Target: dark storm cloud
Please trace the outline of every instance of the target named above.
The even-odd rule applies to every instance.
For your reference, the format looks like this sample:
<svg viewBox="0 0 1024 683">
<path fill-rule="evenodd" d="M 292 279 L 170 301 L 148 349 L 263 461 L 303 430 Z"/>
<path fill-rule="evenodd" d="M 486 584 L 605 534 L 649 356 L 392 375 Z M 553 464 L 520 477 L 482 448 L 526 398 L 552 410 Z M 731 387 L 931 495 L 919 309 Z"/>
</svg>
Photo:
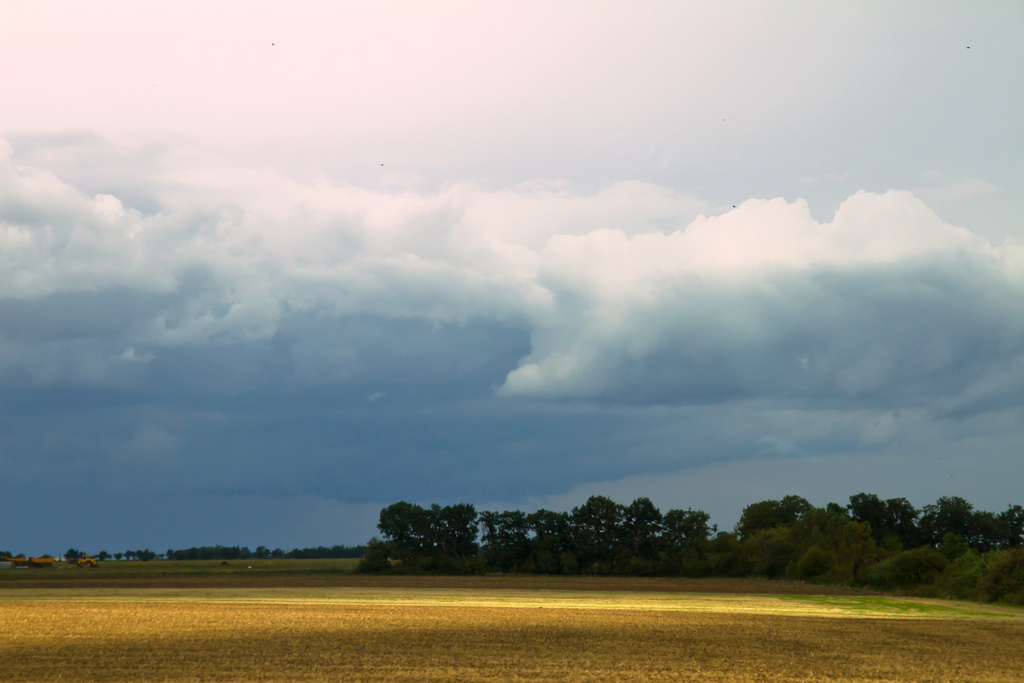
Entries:
<svg viewBox="0 0 1024 683">
<path fill-rule="evenodd" d="M 95 292 L 58 292 L 39 300 L 0 298 L 0 320 L 4 320 L 4 332 L 7 340 L 35 344 L 86 338 L 119 342 L 125 335 L 137 334 L 140 321 L 149 320 L 173 305 L 177 295 L 166 293 L 154 293 L 121 288 Z"/>
<path fill-rule="evenodd" d="M 953 445 L 986 428 L 995 439 L 1017 435 L 1024 384 L 1024 252 L 1013 242 L 995 246 L 972 232 L 948 225 L 909 192 L 856 193 L 825 224 L 813 219 L 805 202 L 751 200 L 722 215 L 696 216 L 697 200 L 643 183 L 621 183 L 587 196 L 548 182 L 493 192 L 466 185 L 431 194 L 377 192 L 319 182 L 301 186 L 271 174 L 248 175 L 160 196 L 162 212 L 153 216 L 34 168 L 7 163 L 0 198 L 0 407 L 0 474 L 6 494 L 162 500 L 145 515 L 162 515 L 179 503 L 226 516 L 225 528 L 250 529 L 242 511 L 265 504 L 299 523 L 320 512 L 334 520 L 345 508 L 400 500 L 553 501 L 567 491 L 740 463 L 844 456 L 870 457 L 897 444 L 922 445 L 935 433 Z M 140 525 L 124 521 L 124 538 Z"/>
<path fill-rule="evenodd" d="M 1024 359 L 1024 319 L 1017 301 L 1021 293 L 982 258 L 954 254 L 894 265 L 863 266 L 843 269 L 813 268 L 806 271 L 773 274 L 749 283 L 686 282 L 674 288 L 674 305 L 666 306 L 653 337 L 661 336 L 654 349 L 643 354 L 600 348 L 608 357 L 600 372 L 606 388 L 590 397 L 603 401 L 648 404 L 702 403 L 771 398 L 784 405 L 859 408 L 925 407 L 938 412 L 971 410 L 989 397 L 979 386 L 994 377 L 1003 377 Z M 1002 391 L 1003 408 L 1018 404 L 1011 392 Z M 639 326 L 649 321 L 648 314 L 631 316 Z"/>
</svg>

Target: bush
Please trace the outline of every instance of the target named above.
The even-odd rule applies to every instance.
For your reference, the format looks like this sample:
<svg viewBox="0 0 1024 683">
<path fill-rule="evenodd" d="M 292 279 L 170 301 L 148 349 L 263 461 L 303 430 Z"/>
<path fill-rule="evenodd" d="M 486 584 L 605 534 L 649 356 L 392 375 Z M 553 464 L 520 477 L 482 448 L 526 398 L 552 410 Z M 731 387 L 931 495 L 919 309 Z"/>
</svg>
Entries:
<svg viewBox="0 0 1024 683">
<path fill-rule="evenodd" d="M 558 555 L 546 549 L 542 549 L 532 553 L 527 559 L 520 570 L 527 573 L 554 574 L 558 574 L 561 570 L 560 561 Z"/>
<path fill-rule="evenodd" d="M 951 532 L 945 534 L 940 545 L 939 550 L 951 563 L 972 549 L 966 540 L 961 535 Z"/>
<path fill-rule="evenodd" d="M 791 527 L 779 527 L 756 532 L 741 544 L 743 554 L 747 556 L 754 574 L 771 578 L 777 578 L 784 574 L 798 552 Z"/>
<path fill-rule="evenodd" d="M 872 583 L 881 587 L 890 587 L 901 588 L 905 587 L 929 585 L 942 573 L 949 563 L 945 556 L 936 549 L 928 547 L 923 547 L 912 550 L 901 552 L 885 560 L 876 567 L 872 576 Z"/>
<path fill-rule="evenodd" d="M 826 575 L 832 570 L 836 561 L 835 554 L 818 546 L 812 546 L 802 555 L 793 568 L 793 572 L 797 578 L 804 579 L 809 579 Z"/>
<path fill-rule="evenodd" d="M 706 561 L 695 559 L 685 559 L 680 565 L 677 574 L 689 578 L 697 578 L 707 576 L 709 572 Z"/>
<path fill-rule="evenodd" d="M 753 572 L 753 566 L 743 546 L 738 540 L 735 534 L 727 532 L 719 532 L 715 539 L 710 541 L 706 558 L 707 573 L 716 576 L 747 576 Z"/>
<path fill-rule="evenodd" d="M 357 571 L 361 573 L 374 573 L 386 570 L 389 566 L 389 550 L 388 545 L 375 537 L 368 542 L 362 559 L 357 566 Z"/>
<path fill-rule="evenodd" d="M 562 554 L 561 561 L 561 569 L 563 574 L 577 574 L 581 572 L 577 556 L 574 552 L 566 552 Z"/>
<path fill-rule="evenodd" d="M 654 575 L 657 570 L 657 564 L 652 560 L 643 558 L 633 557 L 627 561 L 624 567 L 617 567 L 618 571 L 615 573 L 623 574 L 627 574 L 631 576 L 647 576 Z"/>
<path fill-rule="evenodd" d="M 936 582 L 936 586 L 941 589 L 947 597 L 961 599 L 971 598 L 975 596 L 978 583 L 987 569 L 989 555 L 980 553 L 975 550 L 968 550 L 949 565 Z"/>
<path fill-rule="evenodd" d="M 982 597 L 990 601 L 1001 601 L 1018 605 L 1024 605 L 1024 547 L 990 553 L 990 559 L 987 570 L 979 582 L 978 589 Z"/>
</svg>

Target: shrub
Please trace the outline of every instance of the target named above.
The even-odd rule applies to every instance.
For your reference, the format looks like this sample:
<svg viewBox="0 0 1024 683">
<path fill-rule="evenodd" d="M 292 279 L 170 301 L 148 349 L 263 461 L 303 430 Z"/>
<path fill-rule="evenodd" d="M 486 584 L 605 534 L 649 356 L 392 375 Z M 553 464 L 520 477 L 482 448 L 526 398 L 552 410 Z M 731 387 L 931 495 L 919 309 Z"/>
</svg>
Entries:
<svg viewBox="0 0 1024 683">
<path fill-rule="evenodd" d="M 1009 550 L 997 551 L 990 554 L 990 559 L 987 570 L 979 582 L 978 589 L 982 597 L 991 601 L 998 600 L 1012 604 L 1024 605 L 1024 548 L 1015 548 Z"/>
<path fill-rule="evenodd" d="M 775 578 L 783 575 L 798 551 L 791 528 L 785 527 L 777 527 L 772 529 L 757 531 L 741 544 L 742 552 L 748 559 L 752 566 L 753 574 Z"/>
<path fill-rule="evenodd" d="M 361 573 L 374 573 L 386 570 L 389 566 L 389 549 L 388 544 L 374 537 L 367 544 L 366 550 L 363 557 L 357 566 L 357 571 Z"/>
<path fill-rule="evenodd" d="M 940 588 L 947 597 L 963 599 L 974 597 L 978 583 L 986 571 L 989 559 L 989 554 L 982 554 L 975 550 L 969 550 L 948 565 L 946 569 L 936 582 L 936 586 Z"/>
<path fill-rule="evenodd" d="M 929 547 L 922 547 L 912 550 L 901 552 L 887 559 L 878 565 L 872 575 L 872 583 L 882 587 L 906 587 L 926 585 L 931 584 L 943 571 L 949 563 L 945 556 L 937 550 Z"/>
<path fill-rule="evenodd" d="M 793 568 L 793 572 L 797 578 L 804 579 L 809 579 L 822 576 L 828 574 L 834 567 L 836 561 L 835 554 L 818 546 L 812 546 L 802 555 Z"/>
<path fill-rule="evenodd" d="M 546 574 L 556 574 L 560 572 L 560 563 L 559 556 L 546 549 L 542 549 L 531 554 L 524 563 L 522 571 Z"/>
<path fill-rule="evenodd" d="M 944 535 L 939 550 L 951 563 L 971 550 L 970 546 L 963 536 L 951 532 Z"/>
</svg>

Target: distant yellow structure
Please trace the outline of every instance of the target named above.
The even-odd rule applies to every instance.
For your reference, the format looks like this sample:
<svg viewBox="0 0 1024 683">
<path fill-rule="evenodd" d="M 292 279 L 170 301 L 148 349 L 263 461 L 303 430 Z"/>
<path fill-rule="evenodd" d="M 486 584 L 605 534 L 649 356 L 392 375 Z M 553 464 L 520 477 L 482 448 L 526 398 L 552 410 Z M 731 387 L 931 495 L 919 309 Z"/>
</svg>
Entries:
<svg viewBox="0 0 1024 683">
<path fill-rule="evenodd" d="M 12 567 L 34 567 L 41 568 L 54 566 L 55 559 L 51 557 L 45 556 L 40 558 L 32 557 L 27 558 L 23 557 L 6 557 L 0 558 L 0 561 L 10 562 Z"/>
</svg>

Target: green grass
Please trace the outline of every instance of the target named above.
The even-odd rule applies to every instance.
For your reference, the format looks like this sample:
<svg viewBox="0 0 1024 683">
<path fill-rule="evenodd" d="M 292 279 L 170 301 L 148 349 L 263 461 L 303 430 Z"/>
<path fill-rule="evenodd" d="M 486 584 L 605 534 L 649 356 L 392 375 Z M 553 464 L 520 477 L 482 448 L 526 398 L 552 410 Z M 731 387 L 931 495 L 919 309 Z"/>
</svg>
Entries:
<svg viewBox="0 0 1024 683">
<path fill-rule="evenodd" d="M 1024 608 L 1000 605 L 984 605 L 964 601 L 876 596 L 827 596 L 795 595 L 786 597 L 790 600 L 832 608 L 847 615 L 868 614 L 875 616 L 887 614 L 896 617 L 928 617 L 935 618 L 958 617 L 1015 616 L 1024 617 Z"/>
</svg>

